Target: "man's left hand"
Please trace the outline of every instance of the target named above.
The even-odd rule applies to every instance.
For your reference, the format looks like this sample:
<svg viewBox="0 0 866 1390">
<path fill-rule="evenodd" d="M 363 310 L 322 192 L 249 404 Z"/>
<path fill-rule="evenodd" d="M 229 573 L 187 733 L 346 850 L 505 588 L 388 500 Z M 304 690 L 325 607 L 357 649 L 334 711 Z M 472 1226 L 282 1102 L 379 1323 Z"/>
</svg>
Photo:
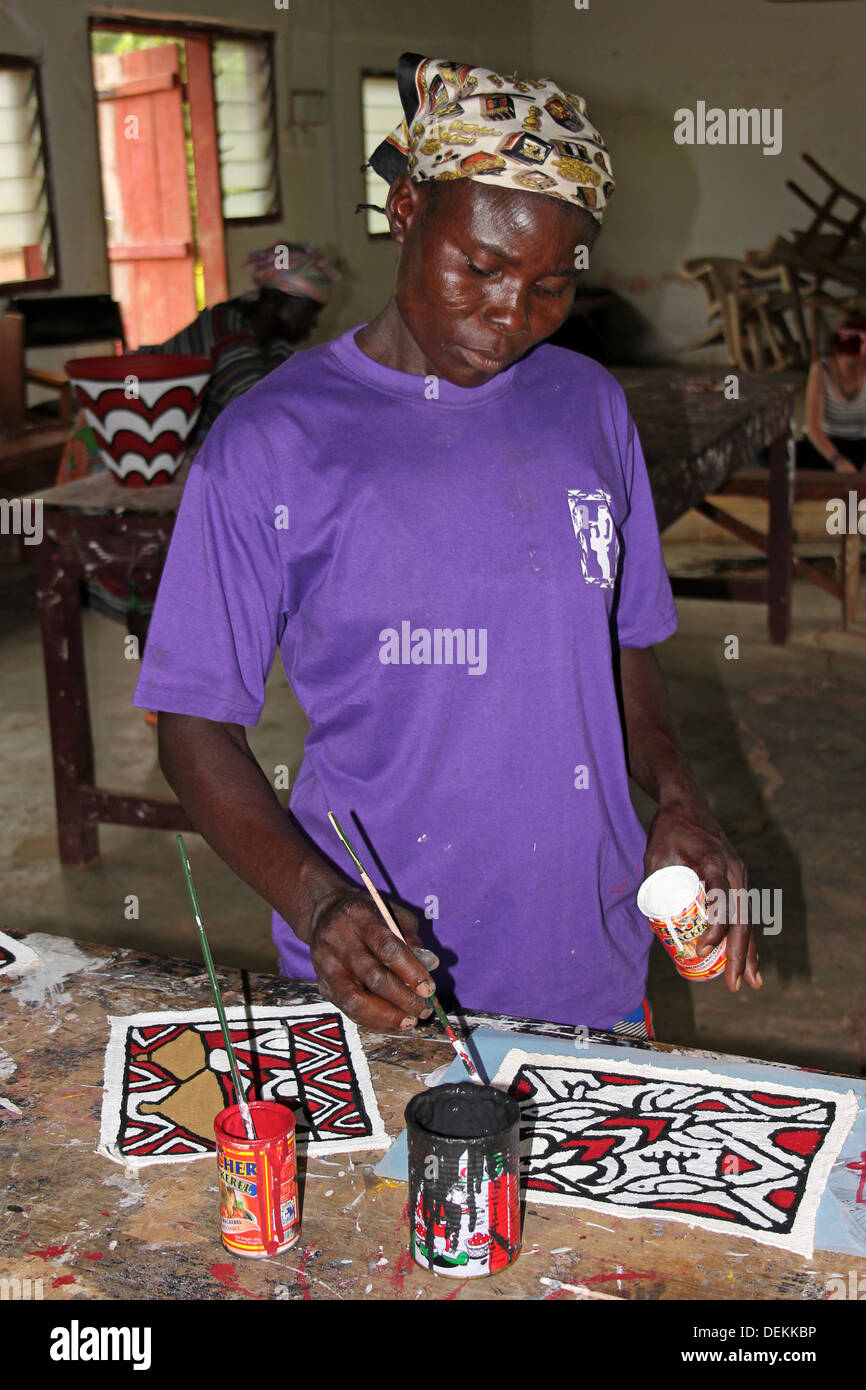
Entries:
<svg viewBox="0 0 866 1390">
<path fill-rule="evenodd" d="M 708 910 L 708 927 L 699 939 L 698 948 L 701 955 L 706 955 L 728 935 L 725 983 L 732 992 L 739 991 L 744 977 L 752 989 L 760 989 L 762 984 L 754 935 L 748 920 L 748 899 L 744 893 L 732 898 L 729 890 L 748 889 L 746 869 L 724 832 L 708 811 L 699 802 L 679 801 L 660 807 L 650 827 L 645 858 L 645 875 L 670 865 L 680 863 L 690 866 L 703 881 L 708 897 L 715 890 L 722 890 L 724 906 L 720 912 L 712 903 Z"/>
</svg>

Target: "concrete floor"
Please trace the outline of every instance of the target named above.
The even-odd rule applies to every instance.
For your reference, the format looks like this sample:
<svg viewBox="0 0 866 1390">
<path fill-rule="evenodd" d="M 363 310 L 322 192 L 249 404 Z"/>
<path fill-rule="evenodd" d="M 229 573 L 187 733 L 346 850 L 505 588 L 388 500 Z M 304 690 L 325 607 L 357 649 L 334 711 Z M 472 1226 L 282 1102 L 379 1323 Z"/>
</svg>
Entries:
<svg viewBox="0 0 866 1390">
<path fill-rule="evenodd" d="M 690 985 L 680 979 L 660 947 L 654 946 L 650 982 L 657 1034 L 666 1041 L 859 1074 L 866 1063 L 863 842 L 866 835 L 862 734 L 866 709 L 866 619 L 843 635 L 838 604 L 810 584 L 794 584 L 794 637 L 785 650 L 768 646 L 762 606 L 682 600 L 679 633 L 659 650 L 687 751 L 719 818 L 749 866 L 751 884 L 783 892 L 783 930 L 758 938 L 765 989 L 733 996 L 718 982 Z M 52 775 L 39 630 L 30 576 L 9 570 L 0 583 L 0 803 L 5 831 L 0 849 L 0 925 L 198 958 L 197 942 L 171 833 L 110 826 L 101 827 L 102 866 L 82 871 L 60 869 L 56 851 Z M 84 629 L 99 783 L 120 789 L 170 795 L 158 768 L 155 731 L 129 706 L 138 666 L 123 659 L 123 628 L 88 611 Z M 215 956 L 221 964 L 274 969 L 267 907 L 195 836 L 187 839 Z M 278 666 L 269 683 L 266 711 L 250 742 L 266 769 L 285 762 L 295 778 L 306 725 Z M 700 527 L 684 525 L 665 546 L 671 569 L 737 551 L 736 544 L 708 543 Z M 739 659 L 724 659 L 725 638 L 739 637 Z M 635 793 L 641 815 L 652 813 L 646 799 Z M 138 899 L 138 917 L 128 917 L 130 895 Z"/>
</svg>

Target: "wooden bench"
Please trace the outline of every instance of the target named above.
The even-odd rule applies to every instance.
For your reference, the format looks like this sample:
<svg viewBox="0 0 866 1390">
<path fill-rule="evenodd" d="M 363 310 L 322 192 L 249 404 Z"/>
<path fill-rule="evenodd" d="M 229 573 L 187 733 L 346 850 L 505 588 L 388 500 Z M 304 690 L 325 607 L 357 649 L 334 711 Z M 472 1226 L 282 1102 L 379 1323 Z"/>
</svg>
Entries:
<svg viewBox="0 0 866 1390">
<path fill-rule="evenodd" d="M 858 615 L 860 595 L 860 536 L 855 528 L 840 535 L 835 578 L 821 570 L 812 562 L 791 553 L 792 572 L 823 589 L 842 603 L 842 628 L 846 631 Z M 793 501 L 829 501 L 842 498 L 847 510 L 849 493 L 856 493 L 858 501 L 866 498 L 866 477 L 862 473 L 846 474 L 820 470 L 795 470 L 793 482 Z M 770 557 L 772 545 L 771 533 L 763 533 L 734 517 L 710 500 L 697 504 L 696 510 L 743 541 Z M 749 468 L 735 471 L 718 493 L 717 497 L 770 497 L 770 473 L 763 468 Z M 766 576 L 736 581 L 736 592 L 731 592 L 730 597 L 763 600 L 767 597 Z"/>
</svg>

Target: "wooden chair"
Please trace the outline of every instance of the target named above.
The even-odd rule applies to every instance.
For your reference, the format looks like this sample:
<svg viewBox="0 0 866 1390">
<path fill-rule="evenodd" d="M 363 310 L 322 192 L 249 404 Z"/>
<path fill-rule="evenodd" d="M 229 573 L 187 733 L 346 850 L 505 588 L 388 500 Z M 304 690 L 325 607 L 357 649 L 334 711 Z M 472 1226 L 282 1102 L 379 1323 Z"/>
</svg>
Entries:
<svg viewBox="0 0 866 1390">
<path fill-rule="evenodd" d="M 70 429 L 74 419 L 74 397 L 65 373 L 32 368 L 27 363 L 27 353 L 33 350 L 59 348 L 72 349 L 84 344 L 111 343 L 115 352 L 122 351 L 125 340 L 123 322 L 118 304 L 109 294 L 54 296 L 27 295 L 9 300 L 9 310 L 23 319 L 23 352 L 25 384 L 29 383 L 58 392 L 60 396 L 60 418 Z M 48 414 L 56 418 L 58 412 L 49 406 Z M 35 414 L 46 413 L 45 408 L 36 406 Z"/>
<path fill-rule="evenodd" d="M 681 274 L 697 281 L 703 288 L 707 296 L 707 315 L 708 325 L 705 331 L 681 346 L 674 350 L 683 353 L 721 342 L 727 342 L 723 319 L 724 311 L 723 303 L 724 297 L 720 284 L 720 278 L 714 263 L 722 258 L 701 257 L 684 262 L 680 268 Z"/>
<path fill-rule="evenodd" d="M 8 497 L 37 489 L 54 482 L 62 453 L 73 429 L 76 414 L 74 392 L 64 372 L 47 370 L 29 365 L 27 355 L 30 350 L 58 348 L 73 349 L 82 344 L 112 343 L 115 351 L 122 351 L 125 339 L 120 307 L 109 294 L 94 295 L 52 296 L 26 295 L 10 300 L 7 312 L 0 321 L 0 493 Z M 28 404 L 28 386 L 37 386 L 56 394 L 57 400 L 35 405 Z"/>
<path fill-rule="evenodd" d="M 26 373 L 24 365 L 24 324 L 20 315 L 8 312 L 0 320 L 0 496 L 8 499 L 49 486 L 53 483 L 70 428 L 63 420 L 48 421 L 43 417 L 33 418 L 26 405 Z M 0 565 L 15 565 L 27 558 L 32 561 L 32 550 L 25 548 L 21 535 L 5 534 L 0 537 Z M 71 388 L 64 376 L 63 383 L 69 395 L 67 417 L 71 419 Z"/>
<path fill-rule="evenodd" d="M 808 349 L 800 299 L 788 268 L 782 264 L 762 266 L 728 257 L 703 257 L 686 261 L 681 268 L 683 274 L 699 282 L 707 293 L 709 323 L 705 333 L 676 349 L 682 353 L 721 340 L 726 344 L 730 364 L 745 372 L 778 371 L 798 367 L 807 359 Z"/>
<path fill-rule="evenodd" d="M 857 242 L 863 242 L 866 215 L 866 199 L 841 185 L 810 154 L 802 153 L 802 159 L 828 186 L 828 194 L 820 204 L 792 180 L 787 180 L 786 185 L 813 213 L 812 221 L 804 231 L 793 233 L 795 247 L 800 256 L 815 256 L 819 267 L 826 267 L 817 283 L 820 290 L 823 277 L 838 276 L 842 260 Z M 840 204 L 850 203 L 851 207 L 843 216 Z"/>
<path fill-rule="evenodd" d="M 820 354 L 824 316 L 837 317 L 841 313 L 861 308 L 866 295 L 866 198 L 841 184 L 808 153 L 802 153 L 803 162 L 828 186 L 823 201 L 813 197 L 791 179 L 785 184 L 813 215 L 806 229 L 791 232 L 791 241 L 783 248 L 780 238 L 769 253 L 784 256 L 803 304 L 810 314 L 810 354 L 813 360 Z"/>
<path fill-rule="evenodd" d="M 746 256 L 751 267 L 763 267 L 780 264 L 787 268 L 796 306 L 796 315 L 806 342 L 810 360 L 815 360 L 820 355 L 825 319 L 833 323 L 843 313 L 856 311 L 863 312 L 866 305 L 866 285 L 850 266 L 850 262 L 834 271 L 831 284 L 827 284 L 830 268 L 822 256 L 814 263 L 815 255 L 807 252 L 805 258 L 797 250 L 793 239 L 777 235 L 765 250 L 747 251 Z M 809 330 L 805 330 L 805 317 L 809 315 Z M 842 286 L 842 293 L 833 293 L 834 288 Z M 816 244 L 826 246 L 826 240 Z"/>
<path fill-rule="evenodd" d="M 55 423 L 32 412 L 27 405 L 27 384 L 35 384 L 58 393 L 60 405 L 59 421 L 67 430 L 71 427 L 73 416 L 73 391 L 65 373 L 51 372 L 27 367 L 25 350 L 26 326 L 23 315 L 10 309 L 0 321 L 0 352 L 2 356 L 2 380 L 0 384 L 0 430 L 6 439 L 18 437 L 42 425 Z"/>
</svg>

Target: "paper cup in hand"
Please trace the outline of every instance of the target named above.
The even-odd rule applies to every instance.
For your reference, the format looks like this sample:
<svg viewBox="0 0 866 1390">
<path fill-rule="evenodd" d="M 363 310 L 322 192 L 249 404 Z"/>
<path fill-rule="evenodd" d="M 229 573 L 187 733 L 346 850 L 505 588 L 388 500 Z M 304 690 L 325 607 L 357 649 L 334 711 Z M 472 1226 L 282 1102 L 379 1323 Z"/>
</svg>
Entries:
<svg viewBox="0 0 866 1390">
<path fill-rule="evenodd" d="M 637 905 L 675 963 L 678 971 L 685 979 L 698 980 L 714 978 L 723 971 L 726 958 L 726 938 L 707 957 L 698 956 L 697 941 L 707 927 L 706 896 L 704 886 L 695 871 L 685 865 L 672 865 L 661 869 L 650 875 L 639 888 Z"/>
</svg>

